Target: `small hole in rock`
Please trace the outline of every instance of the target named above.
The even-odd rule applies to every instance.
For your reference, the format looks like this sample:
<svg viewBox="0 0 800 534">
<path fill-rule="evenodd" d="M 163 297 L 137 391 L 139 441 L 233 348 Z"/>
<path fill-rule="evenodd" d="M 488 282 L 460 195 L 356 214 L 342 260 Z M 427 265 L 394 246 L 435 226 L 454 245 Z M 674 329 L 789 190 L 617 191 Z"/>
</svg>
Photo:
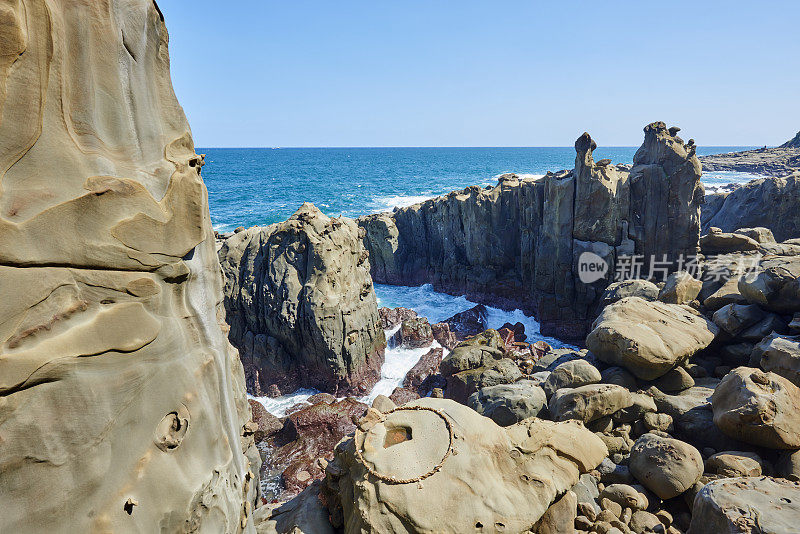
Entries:
<svg viewBox="0 0 800 534">
<path fill-rule="evenodd" d="M 480 529 L 483 528 L 483 524 L 481 522 L 477 522 L 475 525 L 475 529 L 476 528 Z"/>
<path fill-rule="evenodd" d="M 384 449 L 392 446 L 412 439 L 412 431 L 410 427 L 397 426 L 387 430 L 384 443 Z"/>
</svg>

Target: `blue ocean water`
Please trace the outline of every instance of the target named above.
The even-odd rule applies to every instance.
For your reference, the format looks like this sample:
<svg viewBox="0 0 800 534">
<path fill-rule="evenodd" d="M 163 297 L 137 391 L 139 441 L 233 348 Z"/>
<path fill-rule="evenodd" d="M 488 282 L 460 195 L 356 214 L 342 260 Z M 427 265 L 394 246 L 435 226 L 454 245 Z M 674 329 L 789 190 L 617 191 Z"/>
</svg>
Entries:
<svg viewBox="0 0 800 534">
<path fill-rule="evenodd" d="M 549 171 L 574 168 L 575 150 L 571 147 L 533 147 L 529 148 L 293 148 L 281 149 L 259 148 L 197 148 L 198 153 L 207 154 L 203 176 L 208 189 L 213 228 L 227 232 L 238 226 L 264 225 L 285 220 L 305 201 L 310 201 L 330 216 L 344 215 L 354 217 L 407 205 L 466 186 L 495 184 L 498 175 L 507 172 L 542 175 Z M 637 147 L 599 147 L 594 154 L 596 159 L 609 158 L 615 163 L 631 163 Z M 754 176 L 737 173 L 716 173 L 703 178 L 709 184 L 750 181 Z M 754 147 L 700 147 L 697 154 L 710 154 L 748 149 Z"/>
</svg>

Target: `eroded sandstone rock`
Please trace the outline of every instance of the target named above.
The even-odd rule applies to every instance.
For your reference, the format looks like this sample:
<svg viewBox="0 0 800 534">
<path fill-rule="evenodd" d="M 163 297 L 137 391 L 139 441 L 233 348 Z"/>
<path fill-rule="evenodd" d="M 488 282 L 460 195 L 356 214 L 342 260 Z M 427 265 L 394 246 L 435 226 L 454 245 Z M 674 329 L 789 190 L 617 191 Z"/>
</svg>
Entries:
<svg viewBox="0 0 800 534">
<path fill-rule="evenodd" d="M 130 0 L 123 2 L 4 2 L 0 10 L 0 290 L 0 532 L 179 531 L 187 527 L 212 532 L 253 532 L 251 512 L 257 500 L 259 459 L 240 361 L 223 334 L 222 285 L 205 189 L 200 173 L 204 157 L 195 153 L 189 126 L 173 92 L 169 70 L 168 35 L 159 9 L 150 0 Z"/>
<path fill-rule="evenodd" d="M 601 441 L 577 422 L 556 423 L 530 418 L 504 429 L 469 408 L 448 400 L 422 399 L 406 406 L 430 408 L 435 411 L 397 411 L 337 447 L 334 461 L 328 466 L 326 496 L 334 526 L 349 533 L 365 531 L 380 532 L 471 532 L 482 529 L 521 532 L 532 528 L 556 499 L 578 482 L 579 476 L 598 465 L 607 452 Z M 380 476 L 409 480 L 405 483 L 386 483 L 367 471 L 368 467 Z M 441 466 L 433 475 L 421 478 L 437 466 Z M 452 446 L 449 438 L 448 423 L 453 432 Z"/>
<path fill-rule="evenodd" d="M 610 364 L 623 366 L 641 379 L 651 380 L 663 375 L 698 351 L 708 346 L 717 334 L 718 328 L 697 311 L 687 306 L 657 302 L 649 302 L 637 297 L 628 297 L 606 307 L 594 323 L 594 328 L 586 340 L 587 347 L 600 359 Z"/>
<path fill-rule="evenodd" d="M 800 411 L 800 388 L 781 376 L 773 373 L 745 367 L 740 367 L 730 372 L 719 384 L 713 393 L 712 402 L 715 424 L 728 435 L 747 443 L 777 449 L 800 449 L 800 419 L 797 415 Z"/>
<path fill-rule="evenodd" d="M 250 379 L 249 387 L 265 389 L 275 383 L 286 393 L 303 386 L 339 394 L 364 393 L 379 379 L 386 341 L 369 272 L 369 263 L 357 227 L 353 221 L 342 218 L 329 218 L 311 204 L 305 203 L 289 220 L 266 227 L 252 227 L 227 239 L 219 252 L 225 279 L 225 301 L 231 341 L 238 347 Z"/>
</svg>

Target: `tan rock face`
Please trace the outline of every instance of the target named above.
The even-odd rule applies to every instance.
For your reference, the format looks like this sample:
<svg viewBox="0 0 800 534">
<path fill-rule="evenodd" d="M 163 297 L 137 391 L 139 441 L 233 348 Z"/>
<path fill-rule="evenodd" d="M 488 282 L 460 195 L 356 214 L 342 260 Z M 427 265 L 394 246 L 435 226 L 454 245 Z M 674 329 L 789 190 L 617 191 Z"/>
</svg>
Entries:
<svg viewBox="0 0 800 534">
<path fill-rule="evenodd" d="M 637 297 L 628 297 L 606 307 L 596 321 L 586 340 L 587 347 L 600 359 L 610 364 L 623 366 L 641 379 L 652 380 L 663 375 L 698 351 L 709 345 L 717 333 L 718 328 L 694 309 L 684 305 L 649 302 Z"/>
<path fill-rule="evenodd" d="M 363 247 L 358 228 L 351 219 L 330 219 L 310 203 L 306 203 L 287 221 L 266 227 L 254 227 L 238 233 L 226 240 L 219 253 L 226 280 L 224 291 L 231 340 L 241 351 L 251 393 L 259 394 L 275 383 L 284 393 L 305 386 L 340 394 L 367 392 L 378 381 L 386 342 L 369 271 L 368 255 Z"/>
<path fill-rule="evenodd" d="M 93 2 L 6 2 L 0 9 L 0 327 L 0 503 L 0 532 L 178 531 L 188 527 L 222 533 L 252 529 L 248 517 L 257 492 L 258 455 L 254 448 L 241 364 L 221 331 L 221 285 L 207 205 L 207 194 L 200 175 L 202 157 L 195 154 L 189 127 L 171 88 L 166 27 L 154 3 L 143 0 Z"/>
<path fill-rule="evenodd" d="M 719 384 L 714 391 L 712 398 L 714 422 L 725 434 L 747 443 L 775 449 L 800 449 L 800 419 L 797 415 L 800 411 L 800 389 L 790 381 L 774 373 L 746 367 L 740 367 L 730 372 Z"/>
<path fill-rule="evenodd" d="M 576 422 L 555 423 L 533 418 L 503 429 L 467 407 L 449 400 L 427 398 L 405 405 L 430 408 L 436 411 L 396 411 L 338 446 L 334 461 L 328 467 L 325 494 L 335 526 L 347 533 L 366 532 L 453 532 L 496 531 L 521 532 L 532 528 L 556 499 L 578 481 L 579 475 L 597 466 L 608 452 L 599 438 Z M 367 466 L 380 476 L 415 481 L 407 483 L 387 483 L 368 473 Z M 429 477 L 416 480 L 438 465 L 439 469 Z M 448 422 L 453 433 L 451 446 Z"/>
</svg>

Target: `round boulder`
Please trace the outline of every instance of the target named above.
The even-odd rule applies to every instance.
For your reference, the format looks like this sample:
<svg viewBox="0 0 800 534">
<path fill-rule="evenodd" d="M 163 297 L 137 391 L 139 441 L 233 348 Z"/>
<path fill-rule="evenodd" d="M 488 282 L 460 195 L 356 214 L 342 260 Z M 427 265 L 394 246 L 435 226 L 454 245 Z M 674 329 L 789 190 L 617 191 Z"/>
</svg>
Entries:
<svg viewBox="0 0 800 534">
<path fill-rule="evenodd" d="M 637 440 L 630 454 L 629 467 L 632 474 L 644 486 L 662 499 L 669 499 L 677 496 L 693 486 L 703 473 L 703 461 L 700 453 L 697 449 L 685 442 L 651 433 L 646 433 Z"/>
</svg>

